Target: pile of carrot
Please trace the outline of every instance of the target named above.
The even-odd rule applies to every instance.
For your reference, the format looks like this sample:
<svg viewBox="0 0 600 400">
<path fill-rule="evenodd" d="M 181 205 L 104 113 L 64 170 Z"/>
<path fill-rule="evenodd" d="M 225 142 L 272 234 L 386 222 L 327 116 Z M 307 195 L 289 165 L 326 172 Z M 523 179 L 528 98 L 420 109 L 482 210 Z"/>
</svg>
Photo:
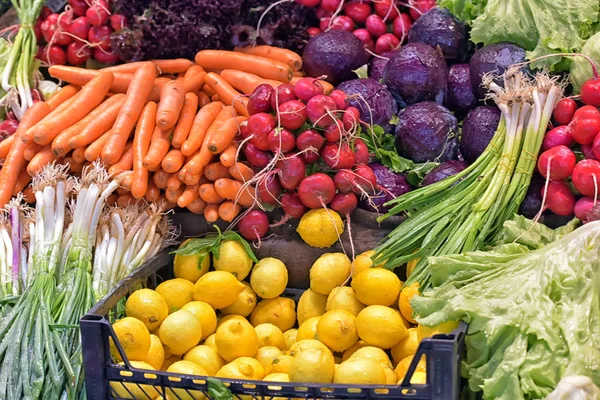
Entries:
<svg viewBox="0 0 600 400">
<path fill-rule="evenodd" d="M 257 46 L 233 51 L 205 50 L 198 52 L 194 62 L 184 59 L 136 62 L 95 70 L 64 66 L 49 67 L 50 76 L 69 83 L 44 102 L 37 102 L 23 117 L 16 133 L 0 143 L 0 159 L 5 159 L 0 174 L 0 206 L 6 204 L 12 196 L 23 191 L 27 200 L 34 202 L 29 185 L 31 177 L 49 163 L 55 162 L 69 165 L 71 173 L 78 175 L 87 164 L 100 159 L 113 175 L 124 173 L 116 202 L 120 207 L 137 200 L 158 201 L 164 198 L 173 207 L 178 206 L 204 215 L 209 223 L 219 218 L 231 222 L 243 207 L 251 207 L 255 202 L 253 188 L 242 186 L 255 172 L 237 158 L 239 124 L 248 118 L 247 97 L 259 84 L 269 84 L 275 87 L 284 83 L 292 83 L 301 76 L 302 58 L 291 51 L 268 46 Z"/>
</svg>

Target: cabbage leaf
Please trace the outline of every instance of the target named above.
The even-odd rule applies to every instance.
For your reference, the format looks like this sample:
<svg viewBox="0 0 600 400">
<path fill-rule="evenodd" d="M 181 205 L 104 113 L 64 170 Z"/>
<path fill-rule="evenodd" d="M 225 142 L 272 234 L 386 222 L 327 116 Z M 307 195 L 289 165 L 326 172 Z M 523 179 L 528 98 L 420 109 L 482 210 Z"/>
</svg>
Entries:
<svg viewBox="0 0 600 400">
<path fill-rule="evenodd" d="M 573 86 L 574 93 L 579 94 L 581 87 L 585 81 L 594 77 L 590 63 L 588 60 L 582 57 L 577 57 L 573 59 L 570 74 L 570 79 Z M 597 67 L 600 67 L 600 31 L 591 37 L 585 44 L 581 50 L 581 53 L 591 58 L 595 63 Z"/>
</svg>

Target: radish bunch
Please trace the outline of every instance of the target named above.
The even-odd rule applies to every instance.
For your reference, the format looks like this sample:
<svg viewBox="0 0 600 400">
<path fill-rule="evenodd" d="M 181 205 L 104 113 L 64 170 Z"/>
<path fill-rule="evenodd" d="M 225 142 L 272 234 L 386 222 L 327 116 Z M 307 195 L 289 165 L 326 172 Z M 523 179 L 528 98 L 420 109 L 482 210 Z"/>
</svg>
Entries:
<svg viewBox="0 0 600 400">
<path fill-rule="evenodd" d="M 369 156 L 366 144 L 358 137 L 360 118 L 358 109 L 347 105 L 345 93 L 335 89 L 328 96 L 316 78 L 302 78 L 294 85 L 284 83 L 275 89 L 267 84 L 259 85 L 250 96 L 247 105 L 250 116 L 241 126 L 241 151 L 247 162 L 256 172 L 255 176 L 244 184 L 256 193 L 258 208 L 281 207 L 286 214 L 280 224 L 291 218 L 301 218 L 309 209 L 330 208 L 347 217 L 356 208 L 360 197 L 370 197 L 378 187 L 376 177 L 372 169 L 368 166 Z M 267 233 L 269 225 L 266 215 L 262 210 L 254 210 L 247 213 L 238 224 L 239 231 L 246 239 L 255 240 Z"/>
<path fill-rule="evenodd" d="M 44 7 L 35 27 L 36 36 L 39 44 L 45 44 L 38 48 L 38 58 L 51 65 L 73 65 L 77 66 L 84 65 L 90 57 L 104 64 L 113 64 L 117 62 L 118 58 L 111 48 L 110 37 L 112 33 L 122 30 L 126 25 L 125 17 L 118 14 L 111 14 L 107 0 L 68 0 L 68 5 L 62 13 L 53 13 L 48 7 Z"/>
</svg>

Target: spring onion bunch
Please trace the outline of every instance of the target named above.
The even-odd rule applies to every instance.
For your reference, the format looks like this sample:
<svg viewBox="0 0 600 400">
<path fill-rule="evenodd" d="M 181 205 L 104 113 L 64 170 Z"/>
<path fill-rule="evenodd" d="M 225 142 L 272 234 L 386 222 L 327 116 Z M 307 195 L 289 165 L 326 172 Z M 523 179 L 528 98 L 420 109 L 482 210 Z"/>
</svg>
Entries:
<svg viewBox="0 0 600 400">
<path fill-rule="evenodd" d="M 389 213 L 378 219 L 382 220 L 393 215 L 405 213 L 408 218 L 390 233 L 377 249 L 374 258 L 380 262 L 384 260 L 386 268 L 392 269 L 412 259 L 420 259 L 406 283 L 420 282 L 422 288 L 428 288 L 430 276 L 427 257 L 461 253 L 482 249 L 501 228 L 503 223 L 514 216 L 525 196 L 533 173 L 546 128 L 556 101 L 561 97 L 562 89 L 557 80 L 542 72 L 530 77 L 515 68 L 509 70 L 502 76 L 503 88 L 495 83 L 491 76 L 486 76 L 484 80 L 490 90 L 488 97 L 496 103 L 503 113 L 497 131 L 483 154 L 469 167 L 458 174 L 439 182 L 408 193 L 387 203 L 391 208 Z"/>
</svg>

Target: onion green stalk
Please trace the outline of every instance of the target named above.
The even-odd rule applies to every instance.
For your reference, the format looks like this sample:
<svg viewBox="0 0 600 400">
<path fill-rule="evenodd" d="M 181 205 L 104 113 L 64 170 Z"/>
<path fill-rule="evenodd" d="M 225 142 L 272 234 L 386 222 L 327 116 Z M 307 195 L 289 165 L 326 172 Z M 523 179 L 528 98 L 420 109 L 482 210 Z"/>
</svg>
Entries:
<svg viewBox="0 0 600 400">
<path fill-rule="evenodd" d="M 562 89 L 555 79 L 551 79 L 544 73 L 539 73 L 532 79 L 520 72 L 510 68 L 503 76 L 504 88 L 498 85 L 487 75 L 484 80 L 491 92 L 488 97 L 494 100 L 503 113 L 497 131 L 485 151 L 474 163 L 458 174 L 439 182 L 408 193 L 387 203 L 391 208 L 389 213 L 378 219 L 382 220 L 393 215 L 404 213 L 409 217 L 391 232 L 378 247 L 374 256 L 378 263 L 385 262 L 385 267 L 392 269 L 412 259 L 420 259 L 406 283 L 419 282 L 422 288 L 429 287 L 428 257 L 461 253 L 482 249 L 499 230 L 505 221 L 513 217 L 524 198 L 534 170 L 546 128 L 556 101 L 561 97 Z"/>
</svg>

